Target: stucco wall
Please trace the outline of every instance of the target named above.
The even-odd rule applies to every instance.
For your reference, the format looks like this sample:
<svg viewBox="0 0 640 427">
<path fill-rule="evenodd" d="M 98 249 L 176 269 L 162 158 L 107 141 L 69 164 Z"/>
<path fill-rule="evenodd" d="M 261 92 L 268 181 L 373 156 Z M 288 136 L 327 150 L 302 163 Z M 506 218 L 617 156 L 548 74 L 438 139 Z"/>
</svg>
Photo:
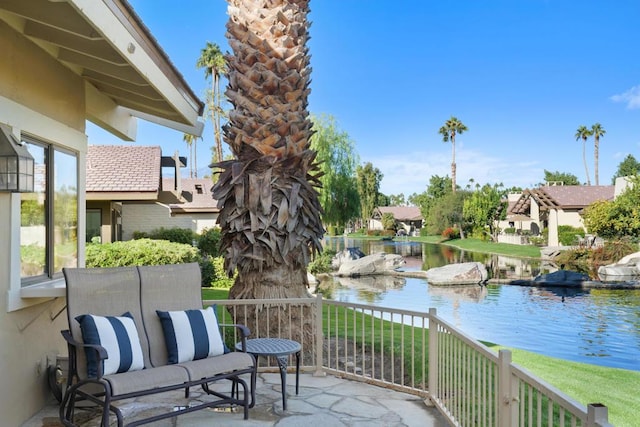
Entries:
<svg viewBox="0 0 640 427">
<path fill-rule="evenodd" d="M 131 240 L 135 231 L 149 232 L 162 227 L 167 228 L 172 228 L 176 227 L 181 228 L 190 229 L 200 234 L 204 228 L 211 228 L 215 226 L 217 222 L 217 214 L 182 214 L 171 216 L 169 208 L 163 205 L 155 203 L 123 203 L 122 216 L 122 220 L 123 240 Z"/>
<path fill-rule="evenodd" d="M 0 94 L 32 110 L 37 111 L 55 120 L 76 129 L 85 129 L 85 99 L 82 79 L 57 62 L 48 54 L 34 44 L 17 33 L 4 22 L 0 20 L 0 50 L 3 54 L 3 58 L 0 62 Z"/>
<path fill-rule="evenodd" d="M 18 426 L 40 409 L 52 396 L 48 390 L 45 373 L 48 363 L 54 364 L 56 353 L 66 354 L 66 346 L 59 332 L 67 325 L 64 298 L 22 298 L 20 290 L 20 196 L 0 192 L 0 303 L 0 410 L 3 426 Z M 80 186 L 79 193 L 84 194 L 84 155 L 86 151 L 84 85 L 79 77 L 55 61 L 40 48 L 20 36 L 0 21 L 0 51 L 4 54 L 0 65 L 0 121 L 21 132 L 30 134 L 38 138 L 78 152 Z M 84 212 L 78 216 L 79 225 L 84 223 Z M 84 197 L 80 195 L 79 204 L 84 206 Z M 78 233 L 85 233 L 83 224 Z"/>
</svg>

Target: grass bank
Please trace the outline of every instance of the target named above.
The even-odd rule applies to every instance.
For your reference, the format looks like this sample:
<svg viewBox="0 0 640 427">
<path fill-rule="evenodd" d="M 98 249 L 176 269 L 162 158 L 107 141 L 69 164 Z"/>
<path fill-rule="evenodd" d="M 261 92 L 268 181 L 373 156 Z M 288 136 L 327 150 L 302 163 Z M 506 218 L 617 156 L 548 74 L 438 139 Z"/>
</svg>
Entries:
<svg viewBox="0 0 640 427">
<path fill-rule="evenodd" d="M 637 425 L 637 416 L 640 412 L 640 400 L 637 396 L 640 379 L 640 372 L 567 361 L 562 359 L 553 358 L 522 350 L 510 348 L 513 356 L 513 361 L 584 405 L 591 403 L 603 403 L 609 408 L 609 421 L 617 427 L 629 427 Z M 205 300 L 228 299 L 228 289 L 204 288 L 202 293 Z M 406 337 L 408 326 L 394 325 L 394 342 L 402 336 L 402 329 Z M 427 340 L 428 332 L 423 337 L 423 332 L 419 327 L 413 332 L 415 337 L 420 337 L 419 341 Z M 357 328 L 365 327 L 364 336 L 371 336 L 366 332 L 372 323 L 364 320 L 363 324 L 357 323 Z M 502 346 L 484 343 L 497 352 Z M 390 338 L 385 338 L 385 347 L 392 343 Z M 348 335 L 351 325 L 342 331 Z M 339 322 L 339 324 L 353 325 L 353 322 Z M 362 315 L 356 317 L 361 320 Z M 325 306 L 324 314 L 327 315 Z"/>
<path fill-rule="evenodd" d="M 462 250 L 467 250 L 476 252 L 512 256 L 517 257 L 536 258 L 540 258 L 541 255 L 539 247 L 531 245 L 518 245 L 485 241 L 478 239 L 471 238 L 442 241 L 441 236 L 426 236 L 424 237 L 410 237 L 410 241 L 415 241 L 429 243 L 437 243 L 452 246 Z"/>
</svg>

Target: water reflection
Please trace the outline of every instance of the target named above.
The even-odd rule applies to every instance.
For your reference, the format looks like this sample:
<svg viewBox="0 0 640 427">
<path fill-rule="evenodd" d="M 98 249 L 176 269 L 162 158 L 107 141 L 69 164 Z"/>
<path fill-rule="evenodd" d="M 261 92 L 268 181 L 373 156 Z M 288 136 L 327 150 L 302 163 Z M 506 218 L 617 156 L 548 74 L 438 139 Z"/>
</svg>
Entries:
<svg viewBox="0 0 640 427">
<path fill-rule="evenodd" d="M 519 348 L 569 360 L 635 370 L 640 370 L 640 290 L 582 289 L 556 287 L 535 287 L 507 286 L 491 284 L 487 286 L 441 287 L 429 286 L 424 279 L 387 276 L 377 276 L 369 278 L 328 278 L 322 282 L 324 296 L 331 299 L 423 312 L 435 307 L 440 316 L 473 338 Z M 373 241 L 338 238 L 325 241 L 326 246 L 338 251 L 345 247 L 359 247 L 367 254 L 378 252 L 402 254 L 407 262 L 404 270 L 418 270 L 441 266 L 451 262 L 479 261 L 485 264 L 493 280 L 505 281 L 533 277 L 550 269 L 539 261 L 494 255 L 478 254 L 440 245 L 409 242 Z"/>
<path fill-rule="evenodd" d="M 489 278 L 500 281 L 507 281 L 521 279 L 530 279 L 540 274 L 554 271 L 554 265 L 543 265 L 540 260 L 527 259 L 461 250 L 450 246 L 435 244 L 415 242 L 404 240 L 396 241 L 355 239 L 347 237 L 324 238 L 324 247 L 338 252 L 348 247 L 359 247 L 364 253 L 369 254 L 381 252 L 401 255 L 405 258 L 406 264 L 403 270 L 424 270 L 449 264 L 467 262 L 482 262 L 487 268 Z"/>
</svg>

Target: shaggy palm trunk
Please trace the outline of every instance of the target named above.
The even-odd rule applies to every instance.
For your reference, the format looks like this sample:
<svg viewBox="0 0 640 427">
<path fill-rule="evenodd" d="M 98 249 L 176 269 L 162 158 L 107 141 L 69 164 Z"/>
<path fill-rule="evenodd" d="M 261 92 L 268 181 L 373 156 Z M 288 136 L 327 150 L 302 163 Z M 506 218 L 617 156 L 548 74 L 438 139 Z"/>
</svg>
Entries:
<svg viewBox="0 0 640 427">
<path fill-rule="evenodd" d="M 233 106 L 228 124 L 224 126 L 224 138 L 237 158 L 217 164 L 223 170 L 212 194 L 221 207 L 219 222 L 222 229 L 221 247 L 225 254 L 225 267 L 229 276 L 237 270 L 238 276 L 230 292 L 231 299 L 263 299 L 308 297 L 307 267 L 313 255 L 321 250 L 321 240 L 324 233 L 320 216 L 321 210 L 316 189 L 319 185 L 319 167 L 315 161 L 316 153 L 309 149 L 312 124 L 308 118 L 307 104 L 310 76 L 308 48 L 308 0 L 230 0 L 227 34 L 233 53 L 227 57 L 229 85 L 226 94 Z M 259 325 L 259 330 L 252 331 L 254 336 L 283 336 L 307 342 L 312 331 L 310 323 L 300 329 L 299 313 L 278 313 L 271 309 L 272 319 L 266 320 L 266 310 L 255 312 L 256 319 L 247 319 L 249 325 Z M 284 319 L 283 324 L 278 324 L 277 317 Z M 297 326 L 289 328 L 289 319 Z"/>
</svg>

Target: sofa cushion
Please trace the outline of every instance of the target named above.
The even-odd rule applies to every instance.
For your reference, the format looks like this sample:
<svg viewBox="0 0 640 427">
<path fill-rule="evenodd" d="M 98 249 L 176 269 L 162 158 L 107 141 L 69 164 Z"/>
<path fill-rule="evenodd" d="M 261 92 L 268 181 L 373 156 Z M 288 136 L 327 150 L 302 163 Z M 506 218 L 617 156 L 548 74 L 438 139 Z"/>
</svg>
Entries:
<svg viewBox="0 0 640 427">
<path fill-rule="evenodd" d="M 207 358 L 225 353 L 225 346 L 221 336 L 214 308 L 209 306 L 207 309 L 175 311 L 156 311 L 161 321 L 168 353 L 168 363 L 172 364 Z"/>
<path fill-rule="evenodd" d="M 108 358 L 103 361 L 103 375 L 107 375 L 143 369 L 144 363 L 140 341 L 134 321 L 131 314 L 127 312 L 122 316 L 99 316 L 88 314 L 77 316 L 75 320 L 79 322 L 82 333 L 83 341 L 87 344 L 101 345 L 107 352 Z M 87 373 L 89 377 L 97 377 L 98 369 L 98 363 L 95 351 L 86 349 Z"/>
</svg>

